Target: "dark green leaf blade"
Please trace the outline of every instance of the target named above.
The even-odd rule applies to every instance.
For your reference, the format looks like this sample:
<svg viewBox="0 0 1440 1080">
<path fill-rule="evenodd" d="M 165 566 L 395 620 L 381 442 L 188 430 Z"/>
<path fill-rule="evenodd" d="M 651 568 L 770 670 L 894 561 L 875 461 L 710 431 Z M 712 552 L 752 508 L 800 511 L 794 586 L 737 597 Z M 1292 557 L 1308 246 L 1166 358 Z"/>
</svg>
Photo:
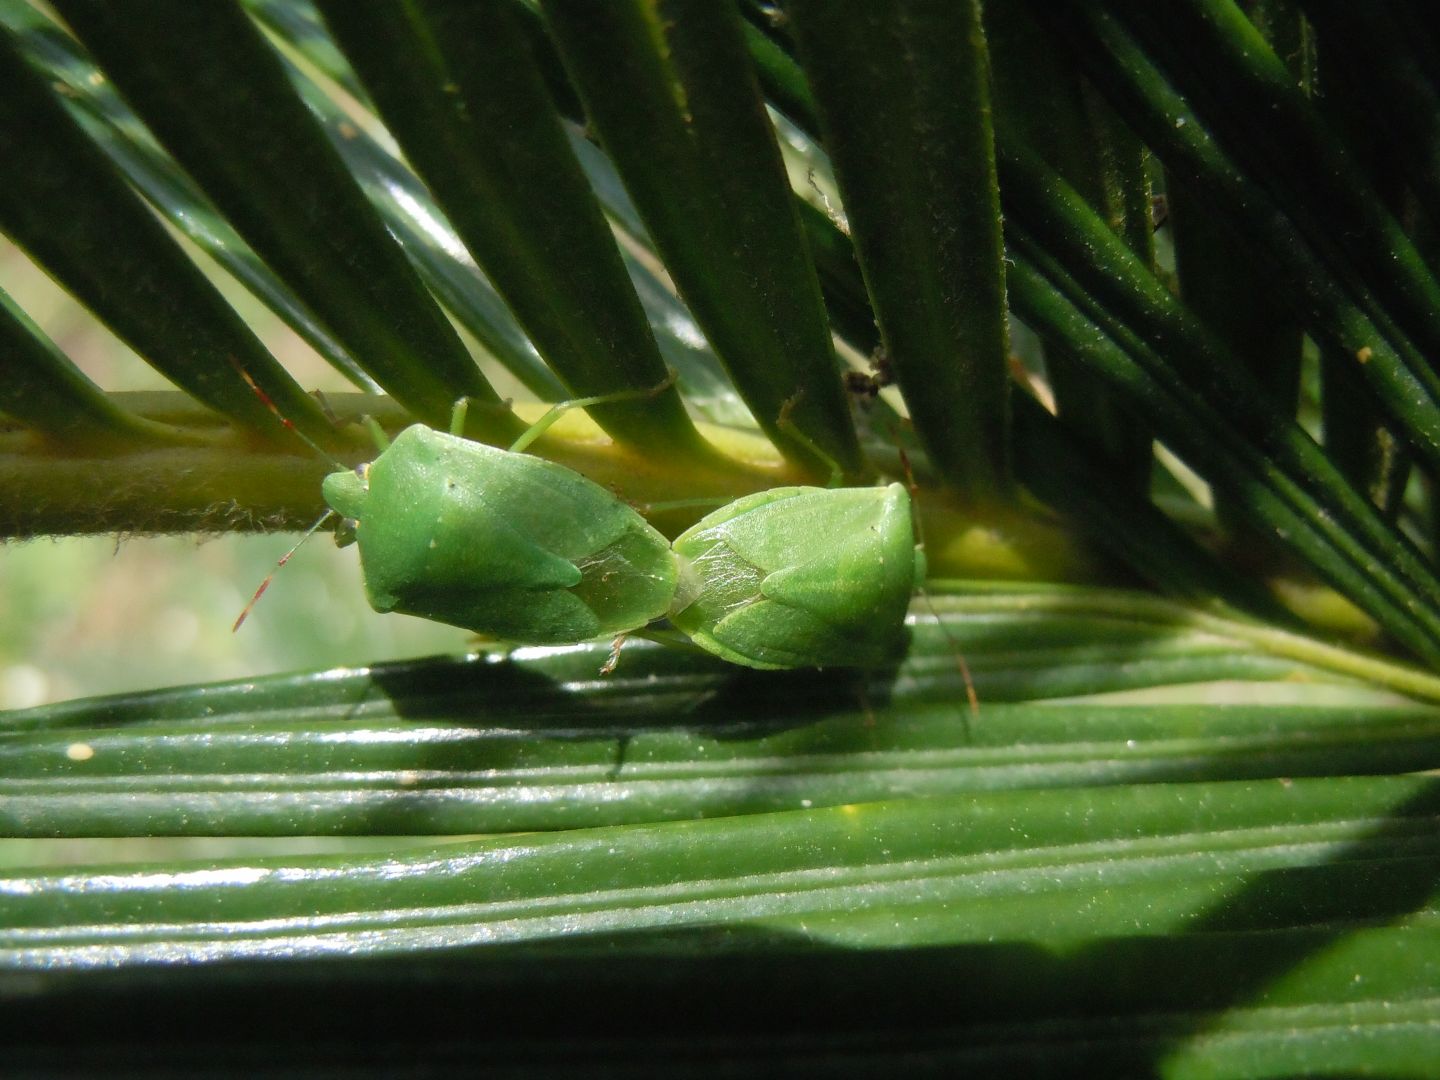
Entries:
<svg viewBox="0 0 1440 1080">
<path fill-rule="evenodd" d="M 1435 931 L 1408 927 L 1358 931 L 1336 948 L 1331 931 L 1221 932 L 1096 941 L 1082 952 L 1044 953 L 1023 942 L 924 949 L 823 950 L 761 933 L 672 934 L 665 954 L 622 955 L 602 945 L 587 952 L 523 948 L 439 957 L 434 954 L 365 961 L 338 958 L 291 964 L 270 962 L 85 973 L 28 971 L 1 978 L 8 1065 L 50 1071 L 55 1060 L 96 1073 L 191 1070 L 203 1058 L 208 1071 L 252 1072 L 258 1059 L 308 1071 L 459 1071 L 482 1059 L 530 1075 L 589 1076 L 621 1066 L 677 1077 L 719 1077 L 753 1072 L 757 1061 L 784 1061 L 788 1072 L 862 1078 L 884 1075 L 1145 1075 L 1177 1080 L 1339 1074 L 1425 1077 L 1440 1048 L 1435 1002 L 1423 990 L 1435 982 Z M 1281 994 L 1255 989 L 1258 976 L 1313 952 L 1317 957 Z M 536 1017 L 565 1017 L 564 1027 L 535 1039 Z M 768 941 L 768 955 L 735 948 Z"/>
<path fill-rule="evenodd" d="M 1438 657 L 1434 610 L 1416 597 L 1416 589 L 1388 560 L 1360 554 L 1367 542 L 1362 535 L 1327 520 L 1317 504 L 1298 489 L 1296 477 L 1286 474 L 1231 427 L 1227 419 L 1193 391 L 1179 386 L 1170 371 L 1139 341 L 1129 336 L 1123 349 L 1075 304 L 1090 305 L 1089 293 L 1038 248 L 1019 248 L 1009 275 L 1013 299 L 1026 321 L 1043 333 L 1057 337 L 1097 371 L 1127 393 L 1167 439 L 1214 483 L 1221 484 L 1234 505 L 1243 506 L 1250 520 L 1301 555 L 1314 570 L 1421 657 Z M 1135 363 L 1134 355 L 1151 359 L 1148 370 Z M 1012 228 L 1011 235 L 1017 242 L 1021 234 Z M 1424 568 L 1412 567 L 1423 578 Z"/>
<path fill-rule="evenodd" d="M 521 22 L 507 5 L 346 3 L 321 4 L 328 23 L 402 147 L 486 273 L 502 293 L 534 343 L 574 396 L 653 391 L 666 381 L 666 370 L 603 216 L 564 135 L 559 118 L 533 62 Z M 596 406 L 590 411 L 611 434 L 631 444 L 683 456 L 701 454 L 702 444 L 672 386 L 645 400 Z"/>
<path fill-rule="evenodd" d="M 436 835 L 578 828 L 742 814 L 867 801 L 1025 788 L 1407 771 L 1440 762 L 1440 712 L 1391 706 L 987 705 L 968 722 L 954 704 L 854 709 L 818 719 L 802 709 L 785 711 L 757 726 L 716 717 L 703 729 L 673 713 L 645 710 L 643 722 L 590 723 L 566 733 L 543 728 L 524 733 L 469 721 L 461 714 L 437 711 L 420 722 L 401 698 L 391 719 L 374 707 L 361 719 L 344 715 L 341 705 L 315 706 L 305 720 L 264 715 L 246 721 L 219 714 L 186 723 L 151 722 L 131 728 L 73 729 L 0 739 L 0 760 L 5 767 L 0 829 L 6 836 Z M 1124 657 L 1157 675 L 1181 676 L 1180 664 L 1132 658 L 1124 648 L 1096 649 L 1089 658 Z M 1238 657 L 1215 656 L 1211 672 L 1242 667 Z M 977 680 L 988 687 L 999 681 L 994 670 L 979 670 Z M 1246 675 L 1266 674 L 1252 663 Z"/>
<path fill-rule="evenodd" d="M 654 645 L 627 647 L 617 672 L 597 683 L 609 645 L 405 663 L 68 703 L 0 717 L 0 831 L 11 835 L 408 834 L 546 829 L 717 816 L 890 798 L 1033 787 L 1422 769 L 1440 759 L 1440 715 L 1433 706 L 1401 705 L 1397 691 L 1440 700 L 1437 680 L 1262 626 L 1213 616 L 1132 594 L 1045 589 L 951 593 L 938 583 L 913 620 L 913 647 L 898 669 L 877 672 L 759 673 Z M 1269 706 L 1210 708 L 1204 684 L 1229 680 Z M 971 687 L 982 704 L 973 715 L 963 703 Z M 1071 698 L 1064 708 L 1036 703 Z M 768 702 L 763 718 L 749 704 Z"/>
<path fill-rule="evenodd" d="M 1134 490 L 1134 476 L 1119 481 L 1102 466 L 1090 446 L 1028 395 L 1014 396 L 1014 466 L 1019 480 L 1036 496 L 1065 515 L 1096 542 L 1162 590 L 1196 599 L 1218 596 L 1237 608 L 1283 622 L 1288 617 L 1258 585 L 1210 554 Z M 858 348 L 868 352 L 879 346 L 875 320 L 850 240 L 821 210 L 801 201 L 802 216 L 836 328 Z M 810 91 L 796 62 L 751 25 L 746 36 L 768 95 L 800 119 L 808 132 L 818 131 Z"/>
<path fill-rule="evenodd" d="M 186 434 L 168 425 L 151 422 L 121 407 L 99 389 L 38 328 L 0 288 L 0 413 L 22 422 L 59 446 L 82 451 L 118 450 L 160 443 L 187 441 Z"/>
<path fill-rule="evenodd" d="M 1162 425 L 1167 438 L 1198 451 L 1214 478 L 1227 487 L 1240 483 L 1237 477 L 1259 466 L 1262 483 L 1242 483 L 1244 512 L 1265 532 L 1275 534 L 1395 633 L 1420 648 L 1413 592 L 1433 593 L 1432 575 L 1293 424 L 1286 423 L 1255 388 L 1236 392 L 1235 385 L 1249 385 L 1235 361 L 1224 358 L 1224 347 L 1155 278 L 1151 271 L 1035 152 L 1013 135 L 1002 143 L 1014 267 L 1011 284 L 1016 309 L 1045 333 L 1048 341 L 1085 360 L 1095 375 L 1115 383 L 1135 411 Z M 1071 491 L 1059 478 L 1061 465 L 1036 459 L 1033 440 L 1017 457 L 1033 490 L 1051 492 L 1058 507 L 1090 518 L 1096 511 L 1080 495 L 1106 486 L 1093 478 Z M 805 218 L 812 233 L 829 240 L 811 243 L 828 256 L 821 263 L 833 292 L 852 296 L 855 265 L 835 227 L 817 214 Z M 1278 441 L 1289 443 L 1305 462 L 1281 476 L 1232 426 L 1230 417 L 1250 417 L 1246 424 L 1263 434 L 1278 426 Z M 1147 576 L 1180 554 L 1166 539 L 1172 531 L 1161 526 L 1149 528 L 1121 553 Z M 1175 360 L 1186 359 L 1192 404 L 1179 411 L 1161 406 L 1174 379 Z M 1090 318 L 1098 318 L 1151 368 L 1138 383 L 1121 350 Z M 1195 573 L 1225 595 L 1242 595 L 1201 561 L 1188 559 L 1184 575 Z M 1414 576 L 1411 587 L 1391 583 L 1389 600 L 1376 588 L 1375 577 L 1388 575 L 1392 566 Z M 1203 398 L 1218 392 L 1230 400 L 1225 417 L 1212 413 L 1196 424 Z M 1037 228 L 1064 258 L 1064 265 L 1028 240 L 1027 228 Z M 1331 516 L 1353 523 L 1327 540 L 1318 535 L 1314 522 L 1332 525 Z M 1047 425 L 1026 405 L 1027 438 L 1044 437 Z M 1241 456 L 1226 453 L 1221 464 L 1215 432 L 1223 432 Z M 1139 510 L 1125 511 L 1121 500 L 1119 511 L 1136 523 L 1149 516 Z M 1373 556 L 1345 555 L 1369 544 L 1375 545 Z M 1155 340 L 1170 343 L 1163 360 L 1151 345 Z M 1111 535 L 1101 542 L 1113 548 L 1119 539 L 1107 522 Z M 1069 303 L 1076 302 L 1093 314 L 1083 317 Z M 770 75 L 783 77 L 788 69 L 781 63 Z M 859 316 L 853 323 L 863 334 L 866 320 Z M 1239 606 L 1264 611 L 1252 600 Z M 1072 456 L 1064 467 L 1080 467 Z M 1344 510 L 1321 510 L 1326 503 Z"/>
<path fill-rule="evenodd" d="M 0 31 L 0 77 L 7 90 L 0 98 L 0 227 L 118 335 L 166 376 L 201 401 L 252 429 L 281 436 L 281 424 L 237 377 L 231 365 L 237 361 L 301 429 L 315 439 L 328 440 L 329 425 L 318 408 L 290 378 L 174 242 L 62 108 L 39 76 L 26 65 L 6 31 Z"/>
<path fill-rule="evenodd" d="M 967 501 L 1003 497 L 1009 486 L 1009 420 L 1004 268 L 990 116 L 988 64 L 977 4 L 822 3 L 793 3 L 787 8 L 817 104 L 825 143 L 830 152 L 887 355 L 892 362 L 918 436 L 936 467 Z"/>
<path fill-rule="evenodd" d="M 825 476 L 832 463 L 852 477 L 865 472 L 834 356 L 815 270 L 809 258 L 780 157 L 745 51 L 738 19 L 728 5 L 634 1 L 603 5 L 560 0 L 543 5 L 552 33 L 585 103 L 588 115 L 619 170 L 674 281 L 761 427 L 788 457 Z"/>
<path fill-rule="evenodd" d="M 157 210 L 175 228 L 231 274 L 297 332 L 318 354 L 364 391 L 378 392 L 379 388 L 357 365 L 304 305 L 269 270 L 156 143 L 70 36 L 23 0 L 0 0 L 0 21 L 15 34 L 18 45 L 30 61 L 64 89 L 61 102 L 90 137 Z"/>
<path fill-rule="evenodd" d="M 1149 181 L 1145 173 L 1145 149 L 1084 80 L 1066 50 L 1019 4 L 990 4 L 984 8 L 984 23 L 993 61 L 997 126 L 1034 147 L 1106 220 L 1146 262 L 1154 260 Z M 1096 457 L 1105 462 L 1113 483 L 1124 485 L 1143 497 L 1149 490 L 1153 458 L 1151 430 L 1117 401 L 1113 392 L 1054 340 L 1045 343 L 1045 371 L 1059 414 Z"/>
<path fill-rule="evenodd" d="M 1037 14 L 1054 21 L 1091 76 L 1171 170 L 1199 189 L 1231 215 L 1243 233 L 1254 238 L 1286 273 L 1284 295 L 1303 312 L 1307 329 L 1324 351 L 1338 357 L 1353 357 L 1365 379 L 1417 452 L 1433 464 L 1440 459 L 1440 381 L 1421 351 L 1392 324 L 1372 294 L 1372 284 L 1342 260 L 1337 265 L 1312 248 L 1290 217 L 1284 203 L 1277 202 L 1230 156 L 1189 101 L 1176 90 L 1122 24 L 1097 5 L 1066 3 L 1032 5 Z"/>
<path fill-rule="evenodd" d="M 1205 548 L 1196 538 L 1134 489 L 1131 480 L 1097 457 L 1091 445 L 1026 393 L 1013 396 L 1015 445 L 1013 450 L 1016 475 L 1032 494 L 1060 512 L 1096 544 L 1164 593 L 1201 604 L 1217 601 L 1283 626 L 1295 620 L 1259 582 Z"/>
<path fill-rule="evenodd" d="M 483 276 L 420 180 L 370 133 L 360 128 L 337 102 L 298 66 L 282 56 L 290 81 L 375 209 L 429 289 L 484 348 L 541 401 L 562 401 L 567 393 L 539 355 L 489 281 Z"/>
<path fill-rule="evenodd" d="M 1422 931 L 1435 929 L 1439 866 L 1435 780 L 1424 777 L 1345 777 L 1001 792 L 842 806 L 738 818 L 527 835 L 363 855 L 235 860 L 218 864 L 80 868 L 57 872 L 13 870 L 0 875 L 0 968 L 52 970 L 285 957 L 318 959 L 341 951 L 353 958 L 461 948 L 503 956 L 498 946 L 529 944 L 572 955 L 601 946 L 613 955 L 688 953 L 687 936 L 723 933 L 734 948 L 772 948 L 778 939 L 841 948 L 951 947 L 997 942 L 1032 947 L 1037 1000 L 1066 1002 L 1071 989 L 1045 961 L 1051 950 L 1082 962 L 1088 946 L 1107 954 L 1122 939 L 1250 932 L 1258 949 L 1241 984 L 1202 975 L 1173 989 L 1200 993 L 1208 1005 L 1241 1004 L 1272 980 L 1271 1004 L 1337 989 L 1326 963 L 1303 963 L 1319 943 L 1293 940 L 1295 931 L 1317 931 L 1338 948 L 1348 933 L 1382 921 Z M 1411 964 L 1399 985 L 1418 989 Z M 1386 977 L 1367 965 L 1366 978 Z"/>
<path fill-rule="evenodd" d="M 291 66 L 291 80 L 414 263 L 424 280 L 463 326 L 542 401 L 559 401 L 568 393 L 541 360 L 488 280 L 480 273 L 422 184 L 364 131 L 358 131 L 343 111 L 308 76 Z M 621 254 L 667 366 L 677 373 L 677 383 L 689 405 L 712 422 L 743 427 L 756 426 L 688 312 L 651 265 L 626 248 Z M 314 8 L 285 0 L 249 0 L 249 8 L 277 35 L 323 73 L 363 101 L 366 93 L 324 29 Z M 654 250 L 609 160 L 573 126 L 567 130 L 568 141 L 609 217 L 649 250 Z M 533 48 L 549 47 L 537 12 L 527 28 Z M 572 122 L 580 113 L 568 84 L 546 79 L 553 96 L 568 91 Z"/>
<path fill-rule="evenodd" d="M 1125 23 L 1255 185 L 1268 191 L 1339 280 L 1351 288 L 1363 281 L 1381 314 L 1426 355 L 1440 348 L 1440 285 L 1402 226 L 1304 95 L 1282 62 L 1233 0 L 1177 0 L 1162 13 L 1152 5 L 1131 0 L 1107 0 L 1107 4 Z"/>
<path fill-rule="evenodd" d="M 1410 33 L 1404 15 L 1386 5 L 1337 3 L 1333 0 L 1301 0 L 1300 4 L 1318 36 L 1326 78 L 1326 94 L 1338 91 L 1356 101 L 1353 118 L 1377 129 L 1367 135 L 1384 148 L 1379 167 L 1395 169 L 1433 215 L 1440 202 L 1440 88 L 1426 72 L 1423 43 Z M 1358 141 L 1368 136 L 1351 127 L 1344 132 L 1351 140 Z"/>
<path fill-rule="evenodd" d="M 1030 263 L 1104 329 L 1147 374 L 1127 392 L 1144 396 L 1132 406 L 1145 412 L 1159 430 L 1240 508 L 1260 493 L 1213 455 L 1246 458 L 1269 477 L 1263 482 L 1352 566 L 1343 571 L 1332 555 L 1315 567 L 1339 587 L 1337 574 L 1370 578 L 1365 591 L 1378 597 L 1387 593 L 1388 626 L 1411 622 L 1433 638 L 1439 625 L 1440 582 L 1407 538 L 1397 533 L 1345 479 L 1310 437 L 1266 396 L 1217 335 L 1193 317 L 1063 180 L 1026 148 L 1008 145 L 1005 152 L 1006 202 L 1013 216 L 1007 232 L 1017 256 L 1026 260 L 1026 284 L 1014 286 L 1017 305 L 1037 326 L 1045 322 L 1058 337 L 1066 334 L 1049 318 L 1055 312 L 1030 276 Z M 1163 421 L 1158 410 L 1162 399 L 1174 393 L 1190 403 Z M 1280 540 L 1293 544 L 1298 535 L 1289 525 L 1278 531 Z M 1091 347 L 1092 363 L 1105 370 L 1098 353 Z M 1245 511 L 1265 519 L 1257 504 Z M 1088 348 L 1076 342 L 1071 348 L 1083 354 Z M 1108 379 L 1121 374 L 1111 367 Z"/>
<path fill-rule="evenodd" d="M 432 425 L 446 427 L 454 400 L 467 395 L 481 405 L 499 406 L 499 400 L 295 95 L 276 56 L 233 0 L 196 5 L 179 0 L 145 0 L 145 17 L 89 0 L 65 0 L 58 8 L 148 126 L 252 246 L 328 325 L 359 363 L 401 402 Z M 507 439 L 520 426 L 499 408 L 472 408 L 472 429 L 493 439 Z"/>
</svg>

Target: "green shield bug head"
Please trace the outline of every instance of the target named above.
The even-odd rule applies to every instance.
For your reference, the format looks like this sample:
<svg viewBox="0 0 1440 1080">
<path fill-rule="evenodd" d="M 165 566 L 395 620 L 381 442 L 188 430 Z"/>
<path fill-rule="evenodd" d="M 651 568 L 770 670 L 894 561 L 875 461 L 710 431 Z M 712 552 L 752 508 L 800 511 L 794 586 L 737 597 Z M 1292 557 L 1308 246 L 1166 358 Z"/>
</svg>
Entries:
<svg viewBox="0 0 1440 1080">
<path fill-rule="evenodd" d="M 924 576 L 923 553 L 915 544 L 910 495 L 898 482 L 882 488 L 778 488 L 742 498 L 707 516 L 673 542 L 681 573 L 670 620 L 701 647 L 733 663 L 759 668 L 789 668 L 807 666 L 878 667 L 898 660 L 909 638 L 904 619 L 912 593 Z"/>
<path fill-rule="evenodd" d="M 416 425 L 406 430 L 369 465 L 328 475 L 322 490 L 328 504 L 354 525 L 367 593 L 376 611 L 396 611 L 455 625 L 499 640 L 528 644 L 565 644 L 624 634 L 666 614 L 676 589 L 676 563 L 667 540 L 614 494 L 567 468 L 523 453 L 503 450 Z"/>
</svg>

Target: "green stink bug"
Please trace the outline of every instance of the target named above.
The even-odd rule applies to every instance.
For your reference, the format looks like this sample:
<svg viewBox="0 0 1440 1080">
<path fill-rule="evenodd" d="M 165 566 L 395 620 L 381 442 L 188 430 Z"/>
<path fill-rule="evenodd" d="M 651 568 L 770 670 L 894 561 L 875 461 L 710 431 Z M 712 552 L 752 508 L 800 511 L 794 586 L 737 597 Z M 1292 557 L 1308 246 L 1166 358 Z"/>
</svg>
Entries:
<svg viewBox="0 0 1440 1080">
<path fill-rule="evenodd" d="M 924 576 L 924 556 L 915 542 L 909 492 L 900 484 L 874 488 L 781 487 L 743 497 L 711 513 L 671 544 L 632 508 L 601 486 L 561 465 L 521 452 L 566 409 L 598 402 L 594 398 L 557 404 L 507 451 L 413 424 L 368 464 L 331 473 L 322 484 L 326 502 L 347 521 L 337 543 L 358 542 L 367 596 L 376 611 L 413 614 L 516 644 L 570 644 L 639 632 L 665 617 L 697 646 L 732 663 L 759 668 L 885 665 L 898 659 L 909 636 L 903 620 L 911 595 Z M 458 404 L 452 430 L 463 427 L 464 402 Z"/>
<path fill-rule="evenodd" d="M 624 634 L 666 614 L 676 589 L 676 565 L 668 541 L 636 512 L 600 486 L 569 469 L 537 457 L 496 448 L 416 425 L 408 428 L 369 465 L 328 475 L 322 487 L 327 503 L 355 527 L 370 604 L 379 612 L 397 611 L 459 626 L 501 640 L 531 644 L 565 644 Z"/>
<path fill-rule="evenodd" d="M 680 567 L 680 582 L 670 616 L 672 623 L 703 648 L 731 662 L 761 668 L 816 666 L 876 667 L 896 660 L 907 642 L 904 618 L 912 592 L 925 577 L 923 551 L 915 544 L 909 491 L 897 483 L 881 488 L 777 488 L 744 497 L 712 513 L 677 538 L 673 545 Z"/>
</svg>

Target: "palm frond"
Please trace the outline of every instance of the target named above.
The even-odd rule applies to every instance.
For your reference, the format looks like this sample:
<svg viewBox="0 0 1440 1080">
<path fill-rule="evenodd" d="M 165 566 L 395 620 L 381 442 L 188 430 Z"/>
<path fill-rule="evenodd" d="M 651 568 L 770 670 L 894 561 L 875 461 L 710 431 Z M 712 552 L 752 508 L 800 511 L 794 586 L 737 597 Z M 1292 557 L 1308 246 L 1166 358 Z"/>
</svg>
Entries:
<svg viewBox="0 0 1440 1080">
<path fill-rule="evenodd" d="M 1440 603 L 1431 494 L 1440 445 L 1435 194 L 1440 44 L 1419 5 L 1227 0 L 965 3 L 439 0 L 0 1 L 0 231 L 172 385 L 164 394 L 121 394 L 92 382 L 22 307 L 0 292 L 0 532 L 8 536 L 299 528 L 321 513 L 320 477 L 375 455 L 370 431 L 448 425 L 455 400 L 471 399 L 465 434 L 504 448 L 554 400 L 622 394 L 554 427 L 531 449 L 608 486 L 673 537 L 712 504 L 778 485 L 902 480 L 913 489 L 930 577 L 910 608 L 908 653 L 881 671 L 752 672 L 667 644 L 633 642 L 605 678 L 608 644 L 490 652 L 62 702 L 0 715 L 0 989 L 23 1067 L 56 1061 L 76 1017 L 129 1017 L 93 1028 L 93 1066 L 148 1032 L 135 1003 L 192 1018 L 196 1031 L 166 1038 L 161 1065 L 206 1047 L 216 1068 L 240 1063 L 236 1024 L 265 1052 L 294 1052 L 293 1016 L 374 1047 L 379 1025 L 347 1027 L 306 999 L 308 986 L 390 1005 L 408 1040 L 436 1034 L 418 987 L 471 1008 L 443 1051 L 550 1068 L 610 1052 L 669 1061 L 700 1039 L 728 1063 L 771 1052 L 853 1073 L 895 1063 L 1233 1076 L 1344 1069 L 1419 1075 L 1435 1060 L 1434 836 L 1438 679 Z M 41 855 L 90 838 L 266 837 L 269 855 L 44 868 Z M 360 391 L 309 396 L 211 280 L 218 267 Z M 515 1017 L 566 1002 L 595 1011 L 541 1045 Z M 323 837 L 328 853 L 285 853 L 294 837 Z M 260 1019 L 269 998 L 295 1003 L 284 1022 Z M 683 1015 L 705 994 L 720 1021 Z"/>
</svg>

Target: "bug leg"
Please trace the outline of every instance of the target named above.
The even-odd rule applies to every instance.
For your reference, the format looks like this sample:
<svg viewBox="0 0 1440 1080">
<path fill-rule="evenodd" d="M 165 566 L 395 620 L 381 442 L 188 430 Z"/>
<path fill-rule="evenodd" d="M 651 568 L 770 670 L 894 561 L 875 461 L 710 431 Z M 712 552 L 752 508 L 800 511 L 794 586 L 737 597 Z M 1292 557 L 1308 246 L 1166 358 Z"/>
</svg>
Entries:
<svg viewBox="0 0 1440 1080">
<path fill-rule="evenodd" d="M 383 453 L 390 445 L 389 437 L 380 424 L 371 414 L 365 414 L 360 420 L 368 431 L 376 445 L 379 452 Z"/>
<path fill-rule="evenodd" d="M 618 665 L 621 650 L 625 641 L 627 640 L 628 634 L 621 634 L 614 639 L 608 659 L 600 670 L 600 676 L 607 676 L 612 674 Z"/>
<path fill-rule="evenodd" d="M 522 452 L 545 432 L 566 412 L 576 408 L 583 408 L 622 401 L 651 398 L 663 392 L 675 383 L 677 376 L 672 369 L 664 381 L 651 388 L 634 390 L 626 390 L 602 395 L 572 399 L 556 403 L 516 440 L 508 449 L 513 453 Z"/>
<path fill-rule="evenodd" d="M 503 417 L 507 419 L 514 419 L 512 412 L 513 400 L 508 398 L 498 403 L 475 399 L 467 395 L 458 399 L 453 403 L 448 433 L 454 437 L 471 438 L 465 433 L 470 413 L 477 410 L 496 419 Z"/>
</svg>

